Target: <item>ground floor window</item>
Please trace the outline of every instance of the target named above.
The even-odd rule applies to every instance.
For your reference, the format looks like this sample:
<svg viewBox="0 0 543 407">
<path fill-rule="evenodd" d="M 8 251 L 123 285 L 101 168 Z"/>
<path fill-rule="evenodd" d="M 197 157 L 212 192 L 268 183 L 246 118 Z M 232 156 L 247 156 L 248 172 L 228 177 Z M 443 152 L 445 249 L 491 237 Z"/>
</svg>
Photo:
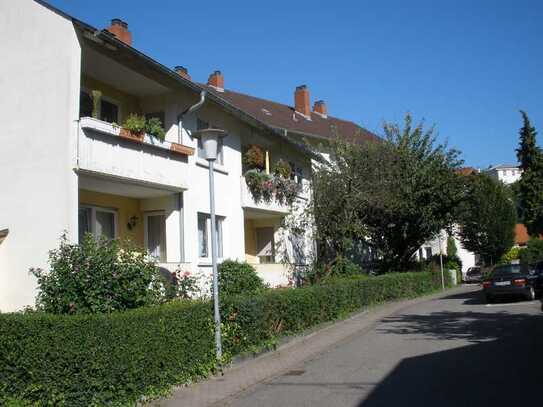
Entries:
<svg viewBox="0 0 543 407">
<path fill-rule="evenodd" d="M 101 237 L 105 237 L 109 239 L 113 239 L 117 237 L 117 213 L 114 209 L 110 209 L 90 206 L 80 206 L 79 211 L 79 241 L 81 242 L 86 234 L 89 233 L 97 238 Z"/>
<path fill-rule="evenodd" d="M 162 262 L 166 262 L 166 217 L 163 211 L 157 211 L 155 212 L 150 212 L 145 214 L 144 220 L 144 224 L 145 246 L 150 256 L 151 256 L 156 260 Z"/>
<path fill-rule="evenodd" d="M 425 249 L 426 259 L 430 259 L 432 256 L 432 248 L 430 247 L 425 247 Z"/>
<path fill-rule="evenodd" d="M 260 263 L 275 263 L 275 251 L 274 228 L 272 227 L 260 227 L 256 229 L 256 234 L 257 254 Z"/>
<path fill-rule="evenodd" d="M 198 252 L 200 258 L 207 258 L 211 257 L 211 236 L 210 232 L 211 228 L 211 220 L 209 214 L 202 213 L 198 213 Z M 220 259 L 224 256 L 223 251 L 223 231 L 224 217 L 216 216 L 216 223 L 217 241 L 218 245 L 217 250 L 217 255 Z"/>
</svg>

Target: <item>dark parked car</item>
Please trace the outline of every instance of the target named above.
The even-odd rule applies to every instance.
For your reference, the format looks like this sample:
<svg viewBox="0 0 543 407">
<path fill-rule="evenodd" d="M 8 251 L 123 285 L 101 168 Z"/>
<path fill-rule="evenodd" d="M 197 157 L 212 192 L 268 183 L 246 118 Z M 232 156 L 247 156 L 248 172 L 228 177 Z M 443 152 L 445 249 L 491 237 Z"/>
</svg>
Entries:
<svg viewBox="0 0 543 407">
<path fill-rule="evenodd" d="M 477 283 L 482 281 L 482 271 L 481 267 L 475 266 L 474 267 L 470 267 L 466 272 L 466 274 L 464 278 L 464 281 L 469 283 L 472 282 L 477 282 Z"/>
<path fill-rule="evenodd" d="M 541 289 L 541 277 L 540 273 L 536 272 L 536 267 L 532 266 L 517 264 L 497 265 L 483 282 L 483 291 L 487 302 L 491 302 L 498 297 L 523 297 L 528 300 L 534 300 L 538 291 Z"/>
</svg>

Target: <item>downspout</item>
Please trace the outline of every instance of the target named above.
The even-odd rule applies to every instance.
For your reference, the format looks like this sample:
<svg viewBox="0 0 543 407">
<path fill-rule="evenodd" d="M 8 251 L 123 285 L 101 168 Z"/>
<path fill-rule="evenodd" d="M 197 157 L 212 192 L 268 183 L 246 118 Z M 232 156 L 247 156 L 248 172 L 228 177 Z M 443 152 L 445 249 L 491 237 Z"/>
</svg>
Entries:
<svg viewBox="0 0 543 407">
<path fill-rule="evenodd" d="M 185 115 L 190 114 L 196 111 L 201 108 L 205 101 L 207 92 L 203 89 L 200 94 L 200 100 L 195 104 L 191 106 L 184 111 L 178 115 L 178 143 L 182 144 L 182 122 Z"/>
<path fill-rule="evenodd" d="M 182 192 L 178 194 L 178 203 L 180 230 L 180 262 L 186 262 L 185 249 L 185 240 L 184 227 L 185 223 L 184 220 L 186 212 L 184 206 L 184 193 Z M 196 111 L 201 108 L 205 101 L 207 92 L 203 89 L 200 94 L 200 100 L 195 104 L 191 106 L 177 116 L 178 124 L 178 143 L 182 145 L 182 137 L 183 119 L 185 115 L 192 113 Z"/>
</svg>

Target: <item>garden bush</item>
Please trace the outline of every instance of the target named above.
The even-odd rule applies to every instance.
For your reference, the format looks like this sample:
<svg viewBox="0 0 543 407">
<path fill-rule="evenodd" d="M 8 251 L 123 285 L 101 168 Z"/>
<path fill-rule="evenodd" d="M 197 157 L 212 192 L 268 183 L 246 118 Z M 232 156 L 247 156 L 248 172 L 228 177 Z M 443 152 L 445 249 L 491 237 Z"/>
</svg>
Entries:
<svg viewBox="0 0 543 407">
<path fill-rule="evenodd" d="M 177 300 L 166 304 L 106 314 L 55 315 L 38 312 L 23 314 L 0 314 L 0 406 L 17 401 L 20 405 L 31 404 L 76 406 L 133 405 L 144 396 L 156 396 L 169 390 L 173 385 L 187 383 L 207 375 L 216 368 L 214 345 L 212 307 L 210 302 L 186 301 Z M 420 273 L 388 274 L 376 277 L 354 277 L 330 280 L 325 283 L 298 289 L 265 290 L 255 294 L 223 296 L 221 310 L 223 326 L 223 349 L 226 360 L 234 355 L 274 345 L 280 336 L 299 333 L 318 324 L 340 318 L 363 307 L 387 301 L 418 296 L 440 289 L 441 283 L 438 274 Z"/>
<path fill-rule="evenodd" d="M 543 240 L 536 238 L 530 238 L 527 243 L 526 247 L 520 250 L 519 255 L 520 262 L 523 264 L 533 264 L 539 261 L 543 261 Z"/>
<path fill-rule="evenodd" d="M 250 294 L 255 293 L 265 288 L 264 282 L 257 274 L 253 266 L 245 262 L 240 262 L 232 260 L 224 260 L 219 266 L 219 289 L 221 296 L 229 296 L 243 294 Z"/>
<path fill-rule="evenodd" d="M 96 240 L 92 235 L 87 234 L 79 245 L 69 243 L 65 235 L 61 237 L 59 248 L 49 252 L 50 271 L 46 272 L 39 268 L 29 270 L 37 277 L 39 291 L 36 303 L 38 309 L 50 313 L 60 314 L 95 313 L 135 308 L 155 303 L 158 299 L 160 291 L 157 268 L 143 253 L 128 242 L 110 241 L 104 238 Z"/>
</svg>

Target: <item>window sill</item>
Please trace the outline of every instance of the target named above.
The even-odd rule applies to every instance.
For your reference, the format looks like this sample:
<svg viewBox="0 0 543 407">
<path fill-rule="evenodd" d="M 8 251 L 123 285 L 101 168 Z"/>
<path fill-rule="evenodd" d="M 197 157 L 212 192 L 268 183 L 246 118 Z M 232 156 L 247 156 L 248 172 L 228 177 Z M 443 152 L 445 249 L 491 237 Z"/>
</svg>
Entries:
<svg viewBox="0 0 543 407">
<path fill-rule="evenodd" d="M 228 171 L 224 165 L 219 164 L 215 164 L 214 167 L 214 171 L 217 172 L 227 175 L 228 175 Z M 196 165 L 201 166 L 199 167 L 209 168 L 209 164 L 206 160 L 199 157 L 197 157 L 196 160 Z"/>
<path fill-rule="evenodd" d="M 212 263 L 210 259 L 204 258 L 200 258 L 197 263 L 197 266 L 200 267 L 212 267 Z M 224 258 L 219 258 L 218 257 L 217 262 L 219 265 L 222 261 L 223 263 Z"/>
</svg>

